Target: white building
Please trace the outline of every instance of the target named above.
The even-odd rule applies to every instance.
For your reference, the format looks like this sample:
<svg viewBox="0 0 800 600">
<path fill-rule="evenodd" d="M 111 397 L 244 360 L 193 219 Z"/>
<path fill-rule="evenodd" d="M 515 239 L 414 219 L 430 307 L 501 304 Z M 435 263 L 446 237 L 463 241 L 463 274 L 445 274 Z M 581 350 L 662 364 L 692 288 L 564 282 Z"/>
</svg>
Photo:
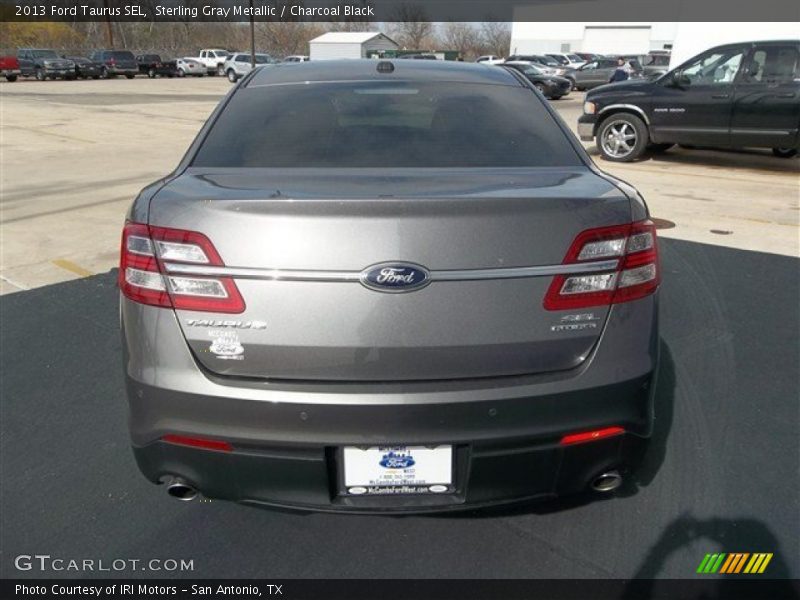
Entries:
<svg viewBox="0 0 800 600">
<path fill-rule="evenodd" d="M 568 52 L 588 52 L 600 54 L 646 54 L 652 50 L 671 49 L 677 33 L 679 23 L 671 22 L 645 23 L 629 22 L 622 23 L 602 22 L 585 23 L 574 22 L 513 22 L 510 54 L 537 54 L 549 52 L 561 53 Z"/>
<path fill-rule="evenodd" d="M 645 54 L 652 50 L 672 49 L 670 67 L 674 67 L 713 46 L 734 42 L 785 39 L 798 39 L 800 35 L 800 22 L 733 22 L 719 23 L 697 22 L 627 22 L 623 23 L 599 22 L 534 22 L 520 21 L 513 23 L 510 54 L 538 54 L 550 52 L 589 52 L 601 54 Z M 516 14 L 528 18 L 527 13 Z"/>
<path fill-rule="evenodd" d="M 310 50 L 309 54 L 310 60 L 328 60 L 332 59 L 365 58 L 372 52 L 391 50 L 398 50 L 400 46 L 384 34 L 379 32 L 329 32 L 313 39 L 309 43 Z"/>
</svg>

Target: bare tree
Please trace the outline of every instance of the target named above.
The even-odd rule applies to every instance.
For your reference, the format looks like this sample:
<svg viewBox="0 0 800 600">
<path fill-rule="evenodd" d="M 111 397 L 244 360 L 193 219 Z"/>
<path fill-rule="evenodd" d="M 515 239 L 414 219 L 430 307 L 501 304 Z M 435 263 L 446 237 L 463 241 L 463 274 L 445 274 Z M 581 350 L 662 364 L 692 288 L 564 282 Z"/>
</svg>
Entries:
<svg viewBox="0 0 800 600">
<path fill-rule="evenodd" d="M 324 30 L 321 24 L 312 22 L 282 22 L 268 21 L 256 23 L 256 39 L 258 48 L 278 57 L 294 54 L 308 54 L 308 41 L 322 34 Z"/>
<path fill-rule="evenodd" d="M 507 56 L 510 50 L 511 36 L 511 29 L 509 23 L 503 22 L 484 22 L 481 27 L 481 36 L 486 52 L 492 54 L 500 56 Z"/>
<path fill-rule="evenodd" d="M 467 60 L 473 59 L 479 55 L 481 48 L 481 40 L 480 33 L 471 23 L 465 22 L 450 22 L 443 25 L 440 32 L 440 38 L 442 49 L 453 50 L 458 50 L 463 58 Z"/>
<path fill-rule="evenodd" d="M 406 49 L 423 49 L 427 46 L 433 46 L 435 30 L 432 22 L 424 20 L 428 17 L 423 7 L 416 5 L 402 4 L 395 12 L 395 20 L 389 27 L 390 34 L 399 45 Z"/>
</svg>

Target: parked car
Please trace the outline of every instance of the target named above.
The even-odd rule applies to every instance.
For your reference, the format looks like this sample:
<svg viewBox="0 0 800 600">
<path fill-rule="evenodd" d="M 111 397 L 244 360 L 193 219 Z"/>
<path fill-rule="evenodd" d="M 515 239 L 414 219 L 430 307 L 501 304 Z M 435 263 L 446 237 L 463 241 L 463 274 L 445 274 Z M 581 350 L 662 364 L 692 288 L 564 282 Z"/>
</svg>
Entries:
<svg viewBox="0 0 800 600">
<path fill-rule="evenodd" d="M 547 53 L 547 56 L 552 58 L 563 67 L 566 67 L 576 69 L 583 65 L 586 61 L 579 56 L 575 54 Z"/>
<path fill-rule="evenodd" d="M 671 58 L 671 53 L 667 51 L 654 51 L 642 57 L 639 62 L 641 63 L 643 70 L 643 76 L 650 78 L 658 77 L 664 74 L 668 71 Z"/>
<path fill-rule="evenodd" d="M 689 60 L 656 80 L 638 80 L 600 87 L 587 94 L 583 115 L 579 118 L 578 129 L 581 139 L 588 141 L 595 139 L 602 156 L 610 161 L 625 162 L 639 158 L 648 150 L 663 151 L 676 144 L 718 147 L 770 147 L 777 156 L 797 155 L 800 117 L 800 40 L 728 44 L 713 48 Z"/>
<path fill-rule="evenodd" d="M 133 79 L 139 72 L 139 67 L 135 57 L 132 52 L 125 50 L 97 50 L 89 57 L 92 61 L 100 64 L 101 77 L 106 79 L 122 75 L 129 79 Z"/>
<path fill-rule="evenodd" d="M 510 55 L 506 60 L 509 62 L 516 62 L 520 61 L 533 63 L 542 68 L 548 70 L 547 73 L 556 74 L 557 69 L 562 69 L 560 64 L 550 57 L 532 54 L 520 55 L 516 54 L 514 55 Z"/>
<path fill-rule="evenodd" d="M 146 75 L 151 78 L 156 77 L 158 69 L 162 63 L 162 59 L 160 55 L 156 54 L 141 54 L 136 56 L 136 60 L 139 68 L 139 73 Z"/>
<path fill-rule="evenodd" d="M 20 48 L 17 53 L 18 64 L 21 74 L 26 77 L 33 76 L 40 81 L 59 78 L 66 79 L 74 79 L 76 75 L 74 61 L 62 58 L 54 49 Z"/>
<path fill-rule="evenodd" d="M 5 77 L 7 81 L 12 82 L 16 81 L 21 72 L 18 60 L 16 56 L 5 55 L 7 56 L 0 56 L 0 76 Z"/>
<path fill-rule="evenodd" d="M 145 55 L 137 55 L 137 61 L 141 73 L 147 74 L 149 78 L 162 77 L 168 77 L 168 78 L 185 76 L 179 69 L 177 60 L 165 60 L 159 55 L 151 54 Z"/>
<path fill-rule="evenodd" d="M 555 75 L 569 79 L 574 90 L 576 80 L 575 73 L 575 69 L 560 64 L 550 57 L 542 55 L 510 55 L 506 62 L 528 62 L 533 64 L 542 70 L 546 74 Z"/>
<path fill-rule="evenodd" d="M 589 90 L 602 85 L 608 84 L 611 77 L 618 66 L 618 57 L 606 57 L 585 64 L 574 71 L 573 75 L 575 79 L 575 87 L 580 90 Z M 641 77 L 641 65 L 637 71 L 638 62 L 634 64 L 627 63 L 627 67 L 630 79 L 636 79 Z"/>
<path fill-rule="evenodd" d="M 224 64 L 224 72 L 231 83 L 235 83 L 240 78 L 248 73 L 252 70 L 251 57 L 251 53 L 233 53 Z M 276 63 L 277 61 L 267 54 L 255 54 L 255 62 L 257 66 Z"/>
<path fill-rule="evenodd" d="M 67 56 L 66 58 L 75 64 L 75 73 L 77 77 L 84 79 L 92 78 L 93 79 L 98 79 L 101 75 L 101 65 L 85 57 L 79 56 Z"/>
<path fill-rule="evenodd" d="M 501 57 L 493 55 L 485 55 L 477 58 L 475 62 L 493 65 L 496 64 L 500 64 L 504 62 L 504 59 Z"/>
<path fill-rule="evenodd" d="M 182 501 L 199 496 L 308 510 L 395 513 L 456 510 L 591 490 L 611 492 L 641 454 L 651 431 L 659 345 L 657 292 L 660 279 L 656 234 L 643 199 L 633 187 L 598 170 L 566 126 L 528 80 L 510 71 L 455 61 L 327 60 L 259 69 L 225 97 L 171 176 L 144 189 L 130 207 L 122 238 L 119 274 L 121 324 L 130 434 L 136 461 L 146 478 Z"/>
<path fill-rule="evenodd" d="M 185 57 L 176 59 L 176 69 L 177 67 L 179 77 L 192 76 L 197 76 L 202 77 L 207 75 L 208 73 L 206 66 L 193 58 Z"/>
<path fill-rule="evenodd" d="M 223 49 L 204 49 L 199 52 L 197 56 L 188 57 L 203 65 L 206 69 L 207 73 L 211 75 L 224 75 L 224 64 L 231 53 Z"/>
<path fill-rule="evenodd" d="M 547 74 L 540 68 L 532 63 L 516 61 L 506 61 L 502 66 L 514 69 L 524 75 L 546 98 L 556 100 L 564 96 L 568 95 L 572 88 L 572 82 L 568 79 L 554 75 Z"/>
<path fill-rule="evenodd" d="M 183 76 L 178 67 L 178 62 L 175 58 L 170 60 L 164 60 L 155 68 L 157 77 L 166 77 L 170 78 Z"/>
<path fill-rule="evenodd" d="M 283 62 L 288 62 L 292 63 L 295 62 L 305 62 L 309 60 L 309 57 L 305 55 L 289 55 L 291 56 L 286 56 L 283 60 Z"/>
</svg>

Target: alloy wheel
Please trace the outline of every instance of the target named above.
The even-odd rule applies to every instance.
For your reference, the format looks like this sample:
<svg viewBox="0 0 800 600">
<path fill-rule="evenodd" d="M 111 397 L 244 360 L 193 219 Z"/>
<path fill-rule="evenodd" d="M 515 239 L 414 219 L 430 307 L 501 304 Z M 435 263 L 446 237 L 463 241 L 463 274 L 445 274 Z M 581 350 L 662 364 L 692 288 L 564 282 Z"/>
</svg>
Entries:
<svg viewBox="0 0 800 600">
<path fill-rule="evenodd" d="M 636 131 L 630 123 L 620 120 L 614 120 L 604 127 L 601 137 L 601 143 L 605 153 L 615 158 L 623 158 L 629 155 L 634 149 L 637 139 Z"/>
</svg>

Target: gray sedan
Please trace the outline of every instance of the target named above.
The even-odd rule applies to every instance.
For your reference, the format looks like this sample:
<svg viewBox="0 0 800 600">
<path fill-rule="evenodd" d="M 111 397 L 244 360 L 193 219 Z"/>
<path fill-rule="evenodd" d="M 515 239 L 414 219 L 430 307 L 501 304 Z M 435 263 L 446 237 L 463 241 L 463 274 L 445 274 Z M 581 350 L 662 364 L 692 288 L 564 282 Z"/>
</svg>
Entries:
<svg viewBox="0 0 800 600">
<path fill-rule="evenodd" d="M 329 511 L 394 513 L 450 511 L 592 490 L 611 493 L 638 459 L 651 433 L 658 348 L 658 292 L 660 273 L 655 229 L 641 196 L 631 186 L 600 171 L 529 80 L 511 69 L 445 61 L 407 60 L 343 60 L 281 64 L 256 70 L 222 100 L 174 172 L 141 191 L 131 207 L 123 230 L 119 276 L 124 363 L 132 447 L 141 472 L 175 498 L 189 500 L 199 495 L 259 505 Z"/>
</svg>

